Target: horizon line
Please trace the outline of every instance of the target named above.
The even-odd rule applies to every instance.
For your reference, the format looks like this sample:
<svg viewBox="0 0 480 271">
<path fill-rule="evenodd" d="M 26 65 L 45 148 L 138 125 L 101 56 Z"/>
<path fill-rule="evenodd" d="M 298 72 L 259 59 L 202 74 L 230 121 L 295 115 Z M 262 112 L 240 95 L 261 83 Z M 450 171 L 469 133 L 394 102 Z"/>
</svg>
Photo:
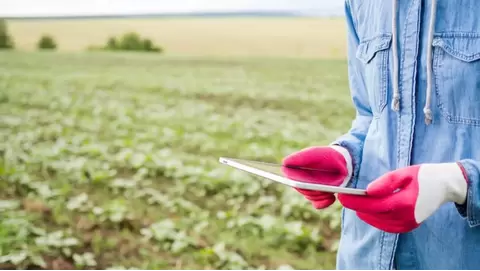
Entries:
<svg viewBox="0 0 480 271">
<path fill-rule="evenodd" d="M 13 20 L 20 20 L 61 19 L 104 19 L 127 18 L 155 18 L 178 17 L 256 17 L 322 17 L 320 18 L 329 17 L 342 17 L 342 15 L 331 12 L 314 12 L 292 11 L 217 11 L 219 12 L 214 11 L 210 12 L 178 12 L 156 13 L 137 13 L 127 14 L 123 13 L 113 14 L 109 14 L 71 15 L 36 15 L 2 16 L 0 13 L 0 19 Z"/>
</svg>

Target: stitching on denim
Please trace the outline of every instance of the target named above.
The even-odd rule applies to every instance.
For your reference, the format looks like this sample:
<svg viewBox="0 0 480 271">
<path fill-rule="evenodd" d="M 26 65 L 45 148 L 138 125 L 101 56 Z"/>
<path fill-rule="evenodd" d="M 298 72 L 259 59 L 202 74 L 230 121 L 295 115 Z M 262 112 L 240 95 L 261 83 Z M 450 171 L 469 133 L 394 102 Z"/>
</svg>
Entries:
<svg viewBox="0 0 480 271">
<path fill-rule="evenodd" d="M 437 96 L 437 106 L 444 117 L 449 123 L 461 124 L 475 126 L 480 126 L 480 119 L 471 118 L 459 116 L 454 116 L 449 112 L 444 103 L 444 94 L 442 94 L 439 85 L 439 71 L 442 66 L 440 59 L 444 58 L 447 51 L 436 48 L 434 50 L 434 60 L 433 72 L 434 80 L 435 92 Z M 444 41 L 438 41 L 434 44 L 444 44 Z M 438 47 L 444 48 L 442 45 Z M 480 56 L 480 52 L 478 55 Z"/>
<path fill-rule="evenodd" d="M 397 164 L 400 159 L 401 155 L 401 146 L 400 146 L 402 134 L 400 131 L 398 134 L 397 132 Z M 404 33 L 406 33 L 407 33 L 407 23 L 409 18 L 410 18 L 413 8 L 413 1 L 411 1 L 409 6 L 408 11 L 406 18 L 407 18 L 404 25 Z M 403 71 L 405 69 L 403 69 L 405 65 L 405 54 L 402 54 L 402 56 L 401 60 L 399 64 L 399 71 Z M 402 91 L 403 87 L 403 73 L 399 72 L 398 77 L 399 75 L 399 90 Z M 401 114 L 397 114 L 397 126 L 400 130 L 402 128 L 401 121 Z M 407 41 L 407 36 L 404 34 L 403 37 L 403 44 L 407 44 L 406 39 Z M 401 108 L 401 103 L 400 106 Z"/>
<path fill-rule="evenodd" d="M 480 52 L 479 52 L 472 54 L 467 54 L 463 53 L 459 50 L 457 50 L 448 45 L 444 40 L 438 40 L 438 39 L 431 45 L 440 47 L 451 55 L 459 59 L 464 61 L 469 62 L 476 60 L 480 58 Z"/>
<path fill-rule="evenodd" d="M 395 246 L 393 250 L 392 251 L 392 255 L 390 259 L 390 261 L 388 267 L 388 268 L 392 269 L 390 268 L 394 267 L 395 254 L 396 254 L 397 247 Z M 395 245 L 398 241 L 399 237 L 398 233 L 397 235 L 395 235 L 394 243 Z"/>
<path fill-rule="evenodd" d="M 388 33 L 387 35 L 383 34 L 385 35 L 380 35 L 368 40 L 365 40 L 360 43 L 357 49 L 356 56 L 359 59 L 364 63 L 369 63 L 374 59 L 376 54 L 382 51 L 390 48 L 391 42 L 391 37 Z"/>
<path fill-rule="evenodd" d="M 469 219 L 469 223 L 472 228 L 473 227 L 480 225 L 480 221 L 478 220 L 476 215 L 474 203 L 472 201 L 473 197 L 473 193 L 472 189 L 469 189 L 468 193 L 469 203 L 467 206 L 467 217 L 471 218 Z"/>
<path fill-rule="evenodd" d="M 480 33 L 474 32 L 470 32 L 454 31 L 451 31 L 447 32 L 439 32 L 435 33 L 434 37 L 453 38 L 459 37 L 462 38 L 480 38 Z"/>
<path fill-rule="evenodd" d="M 473 186 L 471 180 L 473 179 L 471 175 L 471 171 L 476 171 L 476 169 L 472 167 L 469 163 L 462 163 L 467 173 L 468 183 L 467 195 L 466 216 L 468 224 L 471 227 L 475 227 L 480 225 L 480 221 L 477 218 L 477 214 L 475 211 L 474 197 L 474 193 L 476 188 L 477 187 Z"/>
<path fill-rule="evenodd" d="M 417 39 L 415 45 L 415 52 L 413 74 L 411 85 L 412 89 L 416 89 L 415 88 L 417 82 L 418 68 L 418 59 L 420 42 L 418 38 Z M 415 129 L 411 129 L 409 137 L 410 137 L 408 148 L 408 153 L 411 154 L 413 146 L 414 136 Z M 413 113 L 411 115 L 411 121 L 412 125 L 414 125 L 416 120 L 416 110 L 417 106 L 416 103 L 412 103 L 412 109 Z M 416 26 L 417 31 L 420 31 L 421 25 L 420 27 L 421 17 L 421 13 L 418 9 L 417 12 Z M 411 101 L 415 101 L 416 99 L 416 95 L 415 91 L 411 91 Z M 407 164 L 410 165 L 411 163 L 411 155 L 407 155 Z M 420 6 L 417 8 L 421 9 L 421 1 L 417 2 L 417 6 Z"/>
<path fill-rule="evenodd" d="M 384 247 L 385 232 L 382 232 L 381 234 L 381 238 L 380 243 L 381 241 L 380 251 L 380 255 L 378 265 L 378 269 L 381 269 L 382 267 L 382 262 L 384 251 L 383 247 Z"/>
<path fill-rule="evenodd" d="M 363 39 L 359 44 L 366 43 L 376 40 L 381 39 L 390 39 L 392 38 L 392 34 L 390 33 L 384 33 L 382 34 L 378 34 L 374 36 L 367 38 Z"/>
</svg>

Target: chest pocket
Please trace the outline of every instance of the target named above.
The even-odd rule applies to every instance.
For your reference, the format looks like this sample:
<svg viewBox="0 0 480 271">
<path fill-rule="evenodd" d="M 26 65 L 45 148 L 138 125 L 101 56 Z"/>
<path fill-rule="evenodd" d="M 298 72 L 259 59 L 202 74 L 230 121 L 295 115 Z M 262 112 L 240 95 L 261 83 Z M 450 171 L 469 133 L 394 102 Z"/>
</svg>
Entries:
<svg viewBox="0 0 480 271">
<path fill-rule="evenodd" d="M 365 82 L 368 93 L 370 105 L 374 116 L 380 115 L 383 111 L 386 105 L 387 99 L 388 73 L 389 57 L 389 50 L 391 43 L 391 34 L 383 34 L 372 38 L 361 41 L 357 48 L 356 57 L 364 64 Z"/>
<path fill-rule="evenodd" d="M 447 121 L 451 123 L 464 124 L 476 126 L 480 126 L 480 34 L 474 33 L 445 33 L 435 36 L 433 43 L 434 48 L 433 65 L 433 71 L 436 95 L 438 100 L 437 103 L 440 111 Z"/>
</svg>

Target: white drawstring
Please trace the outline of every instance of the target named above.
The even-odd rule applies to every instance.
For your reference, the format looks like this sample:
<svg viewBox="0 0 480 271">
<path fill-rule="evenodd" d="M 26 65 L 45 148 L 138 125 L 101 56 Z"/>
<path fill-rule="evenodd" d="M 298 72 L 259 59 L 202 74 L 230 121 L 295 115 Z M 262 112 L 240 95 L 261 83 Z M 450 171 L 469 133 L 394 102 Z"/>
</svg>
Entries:
<svg viewBox="0 0 480 271">
<path fill-rule="evenodd" d="M 398 84 L 399 79 L 398 74 L 399 70 L 398 65 L 397 30 L 397 16 L 398 4 L 397 0 L 393 0 L 392 17 L 392 38 L 393 60 L 393 91 L 394 89 L 393 97 L 392 110 L 398 112 L 400 108 L 400 103 L 399 82 Z"/>
<path fill-rule="evenodd" d="M 437 0 L 432 0 L 431 9 L 431 17 L 429 29 L 429 33 L 427 59 L 427 80 L 426 99 L 425 106 L 423 110 L 425 117 L 425 124 L 430 125 L 433 119 L 431 108 L 430 110 L 431 104 L 432 82 L 432 72 L 433 74 L 432 66 L 433 40 L 435 28 L 436 12 L 436 8 Z"/>
</svg>

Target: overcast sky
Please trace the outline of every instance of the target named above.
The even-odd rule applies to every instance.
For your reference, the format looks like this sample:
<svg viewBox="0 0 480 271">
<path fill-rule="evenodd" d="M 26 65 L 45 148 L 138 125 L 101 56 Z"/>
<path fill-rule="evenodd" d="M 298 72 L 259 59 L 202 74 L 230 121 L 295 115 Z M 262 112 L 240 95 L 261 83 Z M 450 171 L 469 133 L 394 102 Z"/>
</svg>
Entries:
<svg viewBox="0 0 480 271">
<path fill-rule="evenodd" d="M 153 13 L 205 12 L 226 11 L 295 11 L 322 13 L 332 14 L 331 13 L 341 14 L 343 9 L 343 1 L 335 0 L 0 0 L 0 17 L 35 16 L 41 16 L 96 15 Z"/>
</svg>

